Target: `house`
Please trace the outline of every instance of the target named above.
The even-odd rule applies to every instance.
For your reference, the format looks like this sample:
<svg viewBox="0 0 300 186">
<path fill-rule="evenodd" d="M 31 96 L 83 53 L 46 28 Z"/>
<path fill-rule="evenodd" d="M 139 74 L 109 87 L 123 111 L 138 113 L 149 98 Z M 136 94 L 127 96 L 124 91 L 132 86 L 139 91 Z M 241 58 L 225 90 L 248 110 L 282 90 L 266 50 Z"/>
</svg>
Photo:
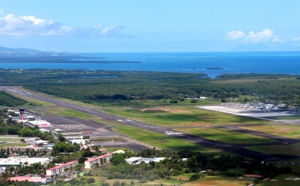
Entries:
<svg viewBox="0 0 300 186">
<path fill-rule="evenodd" d="M 85 166 L 85 169 L 89 169 L 93 167 L 94 165 L 98 164 L 100 165 L 106 162 L 110 162 L 108 161 L 110 160 L 112 156 L 109 152 L 108 154 L 106 154 L 99 156 L 90 158 L 84 162 Z"/>
<path fill-rule="evenodd" d="M 63 173 L 68 169 L 75 167 L 78 163 L 78 162 L 79 161 L 76 160 L 66 163 L 50 168 L 46 170 L 46 176 L 53 176 Z"/>
</svg>

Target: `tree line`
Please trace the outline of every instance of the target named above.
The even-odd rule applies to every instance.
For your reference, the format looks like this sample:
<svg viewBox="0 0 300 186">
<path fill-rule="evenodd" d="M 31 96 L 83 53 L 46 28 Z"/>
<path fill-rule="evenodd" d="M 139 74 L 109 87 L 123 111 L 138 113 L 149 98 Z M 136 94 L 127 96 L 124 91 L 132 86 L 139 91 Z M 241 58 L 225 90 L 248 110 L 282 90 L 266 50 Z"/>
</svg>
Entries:
<svg viewBox="0 0 300 186">
<path fill-rule="evenodd" d="M 299 76 L 295 75 L 248 74 L 228 74 L 222 75 L 214 79 L 208 78 L 205 74 L 199 73 L 181 73 L 159 72 L 112 71 L 66 70 L 40 69 L 18 70 L 8 70 L 0 69 L 1 80 L 0 85 L 21 85 L 29 89 L 84 102 L 98 104 L 125 100 L 128 102 L 136 100 L 161 100 L 168 99 L 174 102 L 188 98 L 195 98 L 200 96 L 204 96 L 220 100 L 240 98 L 242 96 L 250 96 L 254 101 L 273 102 L 283 102 L 293 106 L 300 106 L 299 96 L 300 90 Z"/>
</svg>

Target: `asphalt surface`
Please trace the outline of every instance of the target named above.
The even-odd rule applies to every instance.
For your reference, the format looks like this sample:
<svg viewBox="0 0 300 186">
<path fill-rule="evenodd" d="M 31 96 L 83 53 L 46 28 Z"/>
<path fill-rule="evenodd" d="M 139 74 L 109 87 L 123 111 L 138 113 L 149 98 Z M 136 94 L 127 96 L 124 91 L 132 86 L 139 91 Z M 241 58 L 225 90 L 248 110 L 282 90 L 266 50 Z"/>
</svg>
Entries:
<svg viewBox="0 0 300 186">
<path fill-rule="evenodd" d="M 87 113 L 94 116 L 100 117 L 107 120 L 116 121 L 121 123 L 125 125 L 138 127 L 143 129 L 162 134 L 170 133 L 174 133 L 172 137 L 180 139 L 189 141 L 193 143 L 222 150 L 223 151 L 246 157 L 251 158 L 262 161 L 275 160 L 284 160 L 296 158 L 298 157 L 293 155 L 270 154 L 266 154 L 250 150 L 243 147 L 243 145 L 239 145 L 220 142 L 203 138 L 198 136 L 187 134 L 180 134 L 176 131 L 171 128 L 156 126 L 122 117 L 102 112 L 101 111 L 76 105 L 64 102 L 34 94 L 26 91 L 22 91 L 8 86 L 0 86 L 0 90 L 1 89 L 8 92 L 12 92 L 18 94 L 35 99 L 51 103 L 60 106 L 69 108 L 83 112 Z M 264 137 L 269 137 L 278 139 L 278 142 L 271 143 L 274 145 L 282 145 L 282 141 L 288 142 L 290 144 L 298 142 L 298 140 L 286 139 L 279 139 L 279 137 L 269 135 Z M 237 129 L 229 126 L 228 130 L 239 130 L 246 133 L 251 133 L 255 135 L 263 135 L 263 133 L 255 132 L 242 129 Z"/>
</svg>

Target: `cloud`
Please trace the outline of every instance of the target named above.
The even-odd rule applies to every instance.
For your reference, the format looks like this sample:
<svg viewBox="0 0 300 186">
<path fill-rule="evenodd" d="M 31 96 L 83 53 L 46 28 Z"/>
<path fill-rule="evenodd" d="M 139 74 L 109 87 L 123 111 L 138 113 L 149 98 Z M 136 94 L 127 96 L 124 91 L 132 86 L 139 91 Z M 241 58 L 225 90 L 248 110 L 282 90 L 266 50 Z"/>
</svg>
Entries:
<svg viewBox="0 0 300 186">
<path fill-rule="evenodd" d="M 3 14 L 4 12 L 4 11 L 0 9 L 0 14 Z"/>
<path fill-rule="evenodd" d="M 294 42 L 300 41 L 300 36 L 296 36 L 292 38 L 292 41 L 296 41 Z"/>
<path fill-rule="evenodd" d="M 258 32 L 250 31 L 249 32 L 247 35 L 242 31 L 238 30 L 239 31 L 231 31 L 227 33 L 227 37 L 231 39 L 231 40 L 235 40 L 242 39 L 248 42 L 256 43 L 263 42 L 281 42 L 286 41 L 273 33 L 273 30 L 269 29 L 265 29 L 263 30 Z"/>
<path fill-rule="evenodd" d="M 272 41 L 276 37 L 278 40 L 278 36 L 274 36 L 273 31 L 274 30 L 269 29 L 265 29 L 259 32 L 256 32 L 256 33 L 252 31 L 250 31 L 247 37 L 246 38 L 246 39 L 255 43 L 257 43 L 263 41 Z"/>
<path fill-rule="evenodd" d="M 91 27 L 74 27 L 62 24 L 58 22 L 51 20 L 47 20 L 33 16 L 16 16 L 12 14 L 9 14 L 4 17 L 0 17 L 0 35 L 15 36 L 47 36 L 70 35 L 75 35 L 83 37 L 93 35 L 99 37 L 106 37 L 127 38 L 131 38 L 132 36 L 123 32 L 125 27 L 125 26 L 121 25 L 115 26 L 108 26 L 103 23 L 97 24 Z"/>
<path fill-rule="evenodd" d="M 62 23 L 55 22 L 51 20 L 46 20 L 34 17 L 35 16 L 23 16 L 19 17 L 12 14 L 9 14 L 4 17 L 0 18 L 0 35 L 8 35 L 15 36 L 32 35 L 45 36 L 58 35 L 62 35 L 69 34 L 74 32 L 74 28 L 70 26 L 64 25 L 60 24 Z"/>
<path fill-rule="evenodd" d="M 227 33 L 227 35 L 230 39 L 235 40 L 243 38 L 245 35 L 245 33 L 239 30 L 237 31 L 231 31 Z"/>
<path fill-rule="evenodd" d="M 109 37 L 126 38 L 132 38 L 133 36 L 129 34 L 125 33 L 124 32 L 125 26 L 121 25 L 115 26 L 107 26 L 103 23 L 101 23 L 94 26 L 90 29 L 88 29 L 88 32 L 93 32 L 97 34 L 98 36 L 103 37 Z"/>
<path fill-rule="evenodd" d="M 101 30 L 101 33 L 102 35 L 111 36 L 119 34 L 124 28 L 124 26 L 110 26 L 108 27 L 107 27 Z"/>
</svg>

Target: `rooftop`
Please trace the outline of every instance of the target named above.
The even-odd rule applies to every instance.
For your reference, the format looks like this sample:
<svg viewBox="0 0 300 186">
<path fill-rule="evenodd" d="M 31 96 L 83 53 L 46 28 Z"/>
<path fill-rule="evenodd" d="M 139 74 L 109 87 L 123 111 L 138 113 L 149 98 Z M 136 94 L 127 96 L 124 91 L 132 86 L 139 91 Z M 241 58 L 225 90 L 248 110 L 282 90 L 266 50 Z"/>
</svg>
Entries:
<svg viewBox="0 0 300 186">
<path fill-rule="evenodd" d="M 111 155 L 109 152 L 108 154 L 106 154 L 99 156 L 90 158 L 84 162 L 89 162 L 94 161 L 99 159 L 104 158 Z"/>
<path fill-rule="evenodd" d="M 69 162 L 53 167 L 46 170 L 53 170 L 64 167 L 69 165 L 76 164 L 79 162 L 76 160 Z"/>
<path fill-rule="evenodd" d="M 12 177 L 8 179 L 8 181 L 12 181 L 23 182 L 27 181 L 29 182 L 40 183 L 44 183 L 46 182 L 46 178 L 37 177 L 23 176 L 15 176 L 17 177 Z"/>
</svg>

